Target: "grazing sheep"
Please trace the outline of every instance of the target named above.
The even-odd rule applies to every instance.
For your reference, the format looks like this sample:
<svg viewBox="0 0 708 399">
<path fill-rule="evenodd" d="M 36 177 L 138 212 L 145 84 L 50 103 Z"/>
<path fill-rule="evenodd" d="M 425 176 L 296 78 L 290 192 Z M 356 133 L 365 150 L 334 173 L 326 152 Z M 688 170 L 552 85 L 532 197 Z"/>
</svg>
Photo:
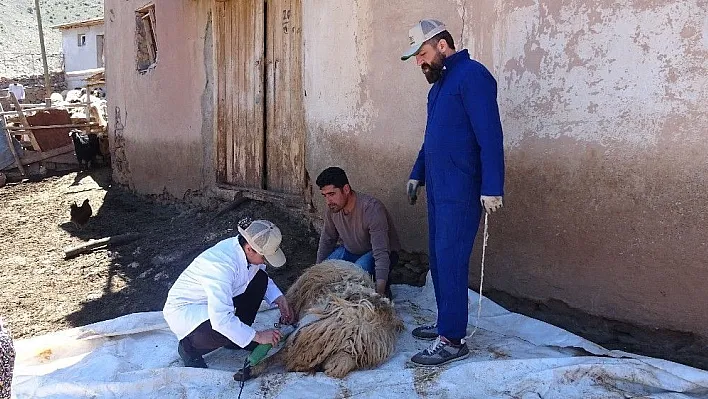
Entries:
<svg viewBox="0 0 708 399">
<path fill-rule="evenodd" d="M 104 116 L 105 114 L 105 102 L 98 101 L 100 102 L 93 102 L 89 107 L 89 115 L 91 120 L 98 122 L 99 126 L 105 129 L 107 126 L 107 122 Z"/>
<path fill-rule="evenodd" d="M 65 97 L 65 101 L 68 103 L 79 103 L 81 102 L 80 98 L 82 94 L 80 90 L 74 89 L 68 91 L 64 97 Z"/>
<path fill-rule="evenodd" d="M 79 102 L 82 103 L 82 104 L 87 102 L 87 99 L 89 99 L 89 101 L 91 104 L 96 103 L 102 101 L 101 99 L 92 95 L 90 95 L 87 97 L 87 94 L 82 94 L 79 98 Z"/>
<path fill-rule="evenodd" d="M 64 101 L 62 94 L 55 92 L 50 95 L 50 100 L 53 107 L 61 105 Z"/>
<path fill-rule="evenodd" d="M 404 325 L 396 314 L 391 301 L 375 292 L 374 284 L 369 274 L 350 262 L 335 260 L 327 260 L 306 270 L 286 293 L 286 298 L 299 320 L 315 318 L 314 322 L 303 326 L 288 337 L 282 350 L 251 369 L 251 376 L 261 375 L 272 363 L 283 362 L 288 371 L 314 372 L 322 370 L 330 377 L 342 378 L 354 370 L 374 367 L 384 362 L 394 350 L 398 336 Z"/>
</svg>

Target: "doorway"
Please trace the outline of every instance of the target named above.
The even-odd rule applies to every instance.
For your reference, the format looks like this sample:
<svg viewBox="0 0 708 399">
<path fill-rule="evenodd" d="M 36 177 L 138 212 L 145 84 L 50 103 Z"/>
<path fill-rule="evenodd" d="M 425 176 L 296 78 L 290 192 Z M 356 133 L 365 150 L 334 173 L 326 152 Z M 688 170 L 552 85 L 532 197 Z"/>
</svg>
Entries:
<svg viewBox="0 0 708 399">
<path fill-rule="evenodd" d="M 240 188 L 265 190 L 290 194 L 302 194 L 305 182 L 304 154 L 305 140 L 302 71 L 302 0 L 240 0 L 236 1 L 214 1 L 215 38 L 216 146 L 217 178 L 219 182 Z"/>
</svg>

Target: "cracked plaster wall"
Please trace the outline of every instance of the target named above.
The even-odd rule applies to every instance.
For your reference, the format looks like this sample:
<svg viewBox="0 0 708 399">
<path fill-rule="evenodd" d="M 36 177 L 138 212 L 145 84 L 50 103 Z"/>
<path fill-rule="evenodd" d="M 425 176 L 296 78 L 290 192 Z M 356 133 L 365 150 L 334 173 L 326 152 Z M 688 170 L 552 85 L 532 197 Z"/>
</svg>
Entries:
<svg viewBox="0 0 708 399">
<path fill-rule="evenodd" d="M 307 165 L 312 181 L 325 166 L 340 165 L 347 170 L 354 187 L 381 197 L 392 213 L 407 249 L 424 250 L 427 242 L 424 202 L 412 208 L 405 203 L 404 184 L 423 137 L 427 85 L 415 64 L 397 59 L 407 44 L 407 29 L 420 18 L 436 17 L 447 23 L 457 42 L 491 70 L 499 84 L 499 100 L 505 133 L 507 164 L 506 210 L 492 219 L 486 286 L 531 299 L 558 299 L 592 314 L 646 325 L 695 332 L 708 337 L 708 309 L 697 304 L 706 302 L 702 281 L 708 279 L 705 204 L 708 200 L 705 133 L 708 125 L 708 24 L 705 0 L 670 1 L 650 0 L 615 1 L 505 0 L 475 2 L 458 0 L 443 2 L 320 2 L 305 1 L 305 77 L 308 138 Z M 477 285 L 481 241 L 477 243 L 471 266 L 471 285 Z"/>
<path fill-rule="evenodd" d="M 426 250 L 427 234 L 424 194 L 415 208 L 407 205 L 404 186 L 423 137 L 427 84 L 415 64 L 398 60 L 407 45 L 407 31 L 419 18 L 436 17 L 447 23 L 460 47 L 469 48 L 472 56 L 487 65 L 499 82 L 499 101 L 504 126 L 507 163 L 506 209 L 491 219 L 485 286 L 534 299 L 556 298 L 590 313 L 645 325 L 689 331 L 708 336 L 708 312 L 703 281 L 708 278 L 705 205 L 708 201 L 705 133 L 708 125 L 708 0 L 620 0 L 507 0 L 422 2 L 357 0 L 303 1 L 304 77 L 307 138 L 306 164 L 312 184 L 320 170 L 333 164 L 346 168 L 354 187 L 382 198 L 395 219 L 406 250 Z M 143 5 L 135 1 L 106 0 L 108 74 L 112 139 L 123 143 L 124 159 L 114 170 L 118 180 L 144 193 L 167 191 L 176 197 L 214 182 L 209 105 L 204 96 L 210 90 L 205 53 L 209 2 L 157 0 L 157 41 L 180 45 L 158 54 L 158 67 L 144 76 L 134 71 L 133 29 L 115 29 L 135 21 L 114 11 Z M 471 262 L 471 285 L 477 285 L 480 241 Z M 321 212 L 323 204 L 315 188 L 315 204 Z"/>
<path fill-rule="evenodd" d="M 704 211 L 708 196 L 708 163 L 706 159 L 708 122 L 708 2 L 704 0 L 668 1 L 652 0 L 599 1 L 520 0 L 496 2 L 488 28 L 494 37 L 476 43 L 481 54 L 489 57 L 499 82 L 499 98 L 505 131 L 508 181 L 505 212 L 493 221 L 488 277 L 491 286 L 518 295 L 537 299 L 556 298 L 590 313 L 646 325 L 693 332 L 708 336 L 708 311 L 703 283 L 708 277 L 708 225 Z"/>
<path fill-rule="evenodd" d="M 109 99 L 109 127 L 114 163 L 114 179 L 143 194 L 164 194 L 181 198 L 187 193 L 202 189 L 213 180 L 212 153 L 213 133 L 211 112 L 213 108 L 210 80 L 212 65 L 210 11 L 210 1 L 187 1 L 155 0 L 155 37 L 157 44 L 157 64 L 145 73 L 136 71 L 136 26 L 134 10 L 146 5 L 142 0 L 106 0 L 104 7 L 106 28 L 106 70 Z"/>
</svg>

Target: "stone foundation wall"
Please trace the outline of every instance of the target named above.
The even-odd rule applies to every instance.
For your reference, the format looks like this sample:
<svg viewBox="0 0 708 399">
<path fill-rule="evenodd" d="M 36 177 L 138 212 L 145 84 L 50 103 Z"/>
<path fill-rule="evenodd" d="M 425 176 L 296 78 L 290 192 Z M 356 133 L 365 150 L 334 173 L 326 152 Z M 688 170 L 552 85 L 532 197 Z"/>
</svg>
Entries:
<svg viewBox="0 0 708 399">
<path fill-rule="evenodd" d="M 11 78 L 0 77 L 0 90 L 5 91 L 11 83 L 17 83 L 22 84 L 25 88 L 25 98 L 24 103 L 43 103 L 45 98 L 44 79 L 44 75 L 34 75 L 30 76 L 23 76 Z M 52 87 L 52 92 L 60 92 L 66 89 L 65 76 L 63 72 L 55 72 L 50 74 L 50 80 Z M 6 97 L 6 91 L 0 97 L 0 102 L 5 110 L 9 110 L 9 101 Z"/>
</svg>

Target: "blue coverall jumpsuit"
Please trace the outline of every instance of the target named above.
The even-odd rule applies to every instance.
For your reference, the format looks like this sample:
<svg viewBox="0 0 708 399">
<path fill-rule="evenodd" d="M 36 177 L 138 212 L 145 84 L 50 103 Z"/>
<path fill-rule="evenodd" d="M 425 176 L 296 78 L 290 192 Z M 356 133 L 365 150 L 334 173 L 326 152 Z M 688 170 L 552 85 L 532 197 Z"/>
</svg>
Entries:
<svg viewBox="0 0 708 399">
<path fill-rule="evenodd" d="M 430 267 L 438 309 L 438 334 L 453 340 L 465 338 L 468 319 L 467 296 L 469 262 L 482 211 L 480 195 L 503 196 L 504 170 L 504 159 L 502 129 L 496 97 L 497 87 L 495 79 L 483 65 L 470 58 L 467 50 L 462 50 L 445 59 L 442 77 L 433 85 L 428 94 L 427 121 L 424 141 L 410 176 L 426 186 L 428 209 Z"/>
</svg>

